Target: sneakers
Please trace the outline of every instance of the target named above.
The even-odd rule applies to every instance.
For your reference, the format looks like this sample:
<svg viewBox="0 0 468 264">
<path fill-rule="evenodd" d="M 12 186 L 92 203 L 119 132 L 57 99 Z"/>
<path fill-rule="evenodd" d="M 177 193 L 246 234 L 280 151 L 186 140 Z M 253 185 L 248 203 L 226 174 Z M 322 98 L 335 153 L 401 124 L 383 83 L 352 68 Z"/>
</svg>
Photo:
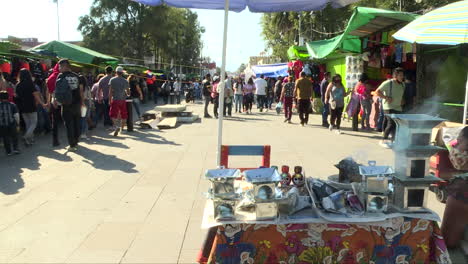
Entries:
<svg viewBox="0 0 468 264">
<path fill-rule="evenodd" d="M 114 137 L 117 137 L 120 131 L 120 127 L 119 127 L 117 128 L 116 128 L 113 134 Z"/>
<path fill-rule="evenodd" d="M 84 134 L 83 134 L 79 137 L 83 140 L 87 140 L 89 138 Z"/>
<path fill-rule="evenodd" d="M 331 132 L 333 129 L 333 125 L 330 124 L 329 127 L 328 127 Z"/>
<path fill-rule="evenodd" d="M 285 123 L 289 121 L 288 119 L 285 119 L 284 122 Z"/>
<path fill-rule="evenodd" d="M 212 118 L 212 115 L 211 117 L 208 113 L 208 115 L 204 115 L 204 118 Z"/>
<path fill-rule="evenodd" d="M 335 129 L 335 133 L 339 135 L 343 133 L 339 130 L 341 129 L 337 129 L 336 131 Z"/>
<path fill-rule="evenodd" d="M 70 146 L 66 149 L 70 152 L 76 152 L 78 150 L 76 146 L 72 147 L 73 146 Z"/>
<path fill-rule="evenodd" d="M 18 150 L 13 150 L 13 154 L 16 155 L 20 154 L 20 151 Z"/>
<path fill-rule="evenodd" d="M 389 149 L 391 148 L 391 143 L 387 140 L 381 140 L 380 142 L 379 140 L 379 145 L 384 148 Z"/>
</svg>

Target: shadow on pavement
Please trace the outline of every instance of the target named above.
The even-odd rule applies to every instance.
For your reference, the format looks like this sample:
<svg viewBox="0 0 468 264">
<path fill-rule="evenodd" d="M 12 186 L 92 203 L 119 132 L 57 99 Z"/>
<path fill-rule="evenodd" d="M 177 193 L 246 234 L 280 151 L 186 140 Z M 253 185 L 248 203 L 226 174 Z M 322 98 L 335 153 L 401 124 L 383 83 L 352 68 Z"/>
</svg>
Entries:
<svg viewBox="0 0 468 264">
<path fill-rule="evenodd" d="M 99 152 L 86 147 L 82 145 L 78 147 L 78 151 L 74 152 L 76 154 L 84 158 L 83 162 L 84 162 L 92 166 L 96 169 L 108 171 L 121 171 L 127 173 L 137 173 L 138 171 L 134 169 L 136 165 L 128 161 L 121 159 L 114 155 L 110 155 Z M 67 152 L 65 155 L 69 154 Z"/>
<path fill-rule="evenodd" d="M 0 178 L 0 192 L 6 195 L 10 195 L 18 193 L 20 189 L 24 188 L 25 184 L 22 175 L 24 173 L 24 169 L 31 170 L 40 170 L 41 165 L 38 159 L 38 155 L 44 157 L 65 162 L 69 162 L 73 160 L 70 157 L 63 155 L 57 152 L 52 149 L 47 149 L 48 145 L 38 148 L 40 151 L 39 153 L 37 150 L 31 151 L 31 149 L 23 149 L 23 153 L 19 155 L 10 157 L 2 157 L 0 164 L 1 169 Z"/>
<path fill-rule="evenodd" d="M 180 146 L 180 144 L 167 140 L 163 137 L 152 133 L 146 133 L 138 131 L 134 130 L 136 131 L 126 133 L 128 134 L 125 135 L 129 137 L 132 139 L 137 141 L 141 141 L 152 144 L 165 144 L 169 145 Z"/>
</svg>

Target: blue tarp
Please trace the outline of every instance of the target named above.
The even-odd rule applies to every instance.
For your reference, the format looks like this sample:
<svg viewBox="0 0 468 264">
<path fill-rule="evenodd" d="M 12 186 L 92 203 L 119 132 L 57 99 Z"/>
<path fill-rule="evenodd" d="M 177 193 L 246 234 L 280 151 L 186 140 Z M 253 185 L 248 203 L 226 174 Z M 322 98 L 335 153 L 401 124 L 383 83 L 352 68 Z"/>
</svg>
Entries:
<svg viewBox="0 0 468 264">
<path fill-rule="evenodd" d="M 231 11 L 239 12 L 243 11 L 247 6 L 251 12 L 272 12 L 295 11 L 302 11 L 321 10 L 329 3 L 336 8 L 342 7 L 358 1 L 359 0 L 230 0 L 229 7 Z M 157 5 L 166 4 L 170 6 L 182 8 L 214 9 L 223 10 L 225 5 L 225 0 L 132 0 L 143 4 L 157 6 Z"/>
<path fill-rule="evenodd" d="M 258 77 L 262 74 L 266 77 L 271 77 L 275 78 L 281 76 L 288 76 L 288 67 L 287 63 L 280 63 L 282 64 L 277 64 L 261 65 L 253 66 L 251 67 L 253 71 L 256 75 Z"/>
</svg>

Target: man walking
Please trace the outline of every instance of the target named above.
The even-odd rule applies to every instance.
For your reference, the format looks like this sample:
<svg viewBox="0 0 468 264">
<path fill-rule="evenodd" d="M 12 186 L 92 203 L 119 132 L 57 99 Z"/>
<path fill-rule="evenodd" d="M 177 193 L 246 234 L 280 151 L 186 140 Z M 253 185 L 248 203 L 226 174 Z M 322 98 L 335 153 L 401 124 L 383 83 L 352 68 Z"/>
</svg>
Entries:
<svg viewBox="0 0 468 264">
<path fill-rule="evenodd" d="M 204 109 L 204 117 L 207 118 L 213 118 L 209 115 L 208 111 L 208 107 L 211 100 L 212 87 L 211 80 L 211 74 L 207 74 L 205 77 L 205 78 L 202 83 L 202 91 L 204 99 L 204 104 L 205 102 Z"/>
<path fill-rule="evenodd" d="M 260 112 L 263 112 L 263 107 L 264 109 L 265 105 L 268 110 L 268 103 L 266 100 L 267 84 L 268 86 L 266 79 L 265 81 L 264 76 L 263 74 L 259 77 L 261 78 L 256 79 L 254 83 L 255 83 L 257 99 L 257 104 L 258 104 L 260 108 Z"/>
<path fill-rule="evenodd" d="M 324 75 L 324 79 L 322 81 L 320 85 L 321 99 L 323 104 L 322 121 L 322 126 L 328 128 L 329 126 L 328 120 L 329 110 L 330 112 L 329 106 L 330 105 L 325 102 L 325 96 L 330 79 L 331 75 L 331 73 L 330 72 L 326 72 Z"/>
<path fill-rule="evenodd" d="M 311 101 L 313 90 L 313 84 L 311 80 L 307 78 L 305 72 L 301 72 L 301 78 L 296 81 L 294 95 L 298 100 L 298 107 L 300 120 L 302 126 L 308 125 L 309 115 L 309 111 L 311 104 L 310 99 Z"/>
<path fill-rule="evenodd" d="M 113 68 L 109 66 L 105 68 L 106 76 L 102 78 L 99 82 L 99 89 L 98 93 L 102 93 L 103 97 L 104 111 L 104 125 L 106 126 L 110 126 L 112 125 L 112 121 L 111 121 L 109 112 L 110 112 L 109 91 L 109 84 L 110 80 L 112 77 Z"/>
<path fill-rule="evenodd" d="M 392 141 L 395 139 L 396 125 L 395 121 L 388 115 L 393 114 L 402 114 L 403 97 L 405 89 L 404 78 L 404 68 L 396 68 L 393 73 L 393 79 L 388 80 L 384 82 L 380 85 L 376 91 L 377 96 L 383 99 L 383 108 L 385 116 L 385 120 L 384 123 L 386 124 L 383 130 L 383 139 L 380 143 L 380 145 L 386 148 L 391 148 L 392 142 L 388 140 L 391 135 L 392 137 Z"/>
<path fill-rule="evenodd" d="M 81 108 L 84 103 L 83 98 L 83 90 L 80 84 L 80 79 L 77 74 L 72 72 L 69 61 L 65 59 L 58 61 L 60 74 L 57 79 L 55 93 L 56 98 L 62 105 L 62 117 L 65 123 L 69 146 L 68 151 L 76 151 L 80 135 L 81 117 Z M 60 94 L 67 93 L 67 89 L 71 96 L 71 101 L 67 102 L 64 102 L 59 98 Z"/>
<path fill-rule="evenodd" d="M 174 83 L 174 89 L 176 100 L 176 104 L 180 104 L 181 102 L 182 83 L 181 83 L 179 78 L 178 77 Z"/>
<path fill-rule="evenodd" d="M 110 116 L 113 122 L 115 130 L 114 131 L 114 136 L 118 136 L 119 132 L 124 129 L 123 128 L 125 124 L 128 117 L 127 109 L 126 104 L 126 98 L 130 93 L 130 87 L 128 81 L 123 77 L 124 69 L 120 66 L 116 68 L 116 76 L 111 79 L 110 78 L 109 87 L 110 113 Z"/>
<path fill-rule="evenodd" d="M 5 149 L 7 155 L 10 156 L 14 154 L 19 154 L 17 131 L 17 127 L 20 121 L 18 110 L 15 104 L 8 101 L 10 95 L 5 91 L 0 91 L 0 138 L 2 138 Z"/>
</svg>

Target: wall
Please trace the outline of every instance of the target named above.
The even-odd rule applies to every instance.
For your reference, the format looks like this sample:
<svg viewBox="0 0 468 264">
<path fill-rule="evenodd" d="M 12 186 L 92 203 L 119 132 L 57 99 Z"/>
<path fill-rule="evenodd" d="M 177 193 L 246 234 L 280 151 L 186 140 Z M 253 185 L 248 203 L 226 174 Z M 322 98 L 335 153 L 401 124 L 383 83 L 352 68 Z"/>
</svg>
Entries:
<svg viewBox="0 0 468 264">
<path fill-rule="evenodd" d="M 340 74 L 344 80 L 345 76 L 346 78 L 346 62 L 345 57 L 341 57 L 341 58 L 330 59 L 330 60 L 325 61 L 327 71 L 331 72 L 332 76 L 336 74 Z"/>
</svg>

